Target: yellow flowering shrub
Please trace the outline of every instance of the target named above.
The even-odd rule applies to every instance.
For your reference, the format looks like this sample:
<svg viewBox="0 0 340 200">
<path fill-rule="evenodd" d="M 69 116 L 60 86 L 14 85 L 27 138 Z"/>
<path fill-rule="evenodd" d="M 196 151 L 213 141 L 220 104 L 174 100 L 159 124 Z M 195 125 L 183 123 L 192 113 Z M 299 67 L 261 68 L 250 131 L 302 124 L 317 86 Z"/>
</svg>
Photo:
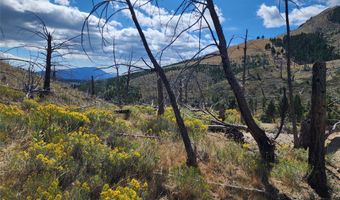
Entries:
<svg viewBox="0 0 340 200">
<path fill-rule="evenodd" d="M 102 200 L 141 200 L 143 196 L 145 191 L 146 191 L 148 186 L 146 182 L 142 185 L 138 180 L 134 179 L 132 179 L 126 187 L 119 186 L 115 189 L 111 189 L 108 184 L 105 184 L 102 191 L 100 195 Z"/>
<path fill-rule="evenodd" d="M 189 133 L 190 133 L 194 136 L 196 136 L 201 133 L 205 133 L 207 131 L 208 125 L 206 124 L 202 121 L 198 119 L 191 117 L 186 117 L 185 119 L 184 117 L 185 125 L 187 126 Z"/>
<path fill-rule="evenodd" d="M 225 113 L 225 121 L 229 123 L 236 124 L 241 124 L 241 116 L 240 112 L 235 109 L 227 109 Z"/>
<path fill-rule="evenodd" d="M 26 115 L 18 106 L 14 105 L 9 105 L 1 104 L 0 102 L 0 132 L 4 140 L 0 140 L 2 142 L 8 139 L 8 136 L 13 139 L 18 135 L 16 134 L 26 128 L 25 126 L 27 121 L 27 117 Z"/>
<path fill-rule="evenodd" d="M 108 153 L 110 149 L 110 148 L 103 144 L 97 135 L 93 134 L 86 133 L 81 131 L 77 131 L 79 132 L 74 132 L 70 134 L 67 138 L 68 146 L 67 145 L 68 150 L 73 158 L 78 161 L 80 162 L 84 162 L 86 168 L 89 169 L 96 171 L 100 171 L 103 167 L 103 160 L 104 160 L 108 157 Z"/>
<path fill-rule="evenodd" d="M 71 111 L 66 107 L 64 107 L 52 104 L 48 104 L 46 105 L 42 105 L 38 107 L 31 113 L 30 122 L 30 126 L 37 132 L 43 132 L 47 138 L 52 134 L 58 132 L 65 133 L 76 130 L 87 123 L 89 123 L 87 116 L 79 112 Z"/>
<path fill-rule="evenodd" d="M 92 109 L 87 110 L 84 114 L 88 117 L 90 121 L 90 125 L 91 129 L 96 131 L 97 132 L 106 131 L 110 130 L 111 127 L 113 127 L 114 122 L 116 118 L 116 116 L 112 113 L 114 112 L 109 110 L 105 110 L 94 108 L 90 108 Z"/>
<path fill-rule="evenodd" d="M 0 112 L 2 117 L 4 118 L 8 118 L 16 120 L 17 119 L 25 115 L 24 114 L 24 113 L 18 106 L 14 105 L 7 105 L 0 103 Z"/>
<path fill-rule="evenodd" d="M 54 175 L 49 173 L 43 173 L 38 176 L 34 175 L 31 175 L 24 179 L 23 190 L 21 193 L 17 194 L 17 198 L 15 199 L 23 199 L 32 200 L 37 199 L 56 200 L 60 200 L 65 199 L 65 197 L 62 190 L 60 186 L 60 182 L 57 176 Z"/>
<path fill-rule="evenodd" d="M 101 109 L 93 108 L 86 111 L 85 115 L 89 118 L 90 122 L 89 126 L 91 127 L 91 132 L 98 133 L 101 137 L 102 135 L 107 136 L 116 133 L 123 133 L 130 132 L 132 128 L 129 122 L 129 121 L 123 119 L 114 114 L 114 110 L 108 109 L 105 110 Z"/>
<path fill-rule="evenodd" d="M 25 186 L 28 190 L 22 195 L 30 194 L 35 190 L 39 189 L 42 183 L 47 184 L 51 184 L 50 179 L 45 177 L 61 177 L 59 184 L 63 185 L 68 188 L 70 197 L 83 199 L 88 197 L 92 190 L 105 183 L 116 183 L 123 178 L 127 177 L 131 174 L 141 174 L 141 170 L 146 167 L 141 166 L 139 161 L 142 157 L 140 152 L 130 148 L 116 147 L 112 149 L 103 143 L 97 135 L 88 133 L 85 131 L 77 131 L 68 134 L 58 140 L 54 138 L 54 142 L 47 142 L 40 140 L 32 143 L 27 149 L 22 151 L 17 154 L 13 169 L 22 174 L 30 174 L 30 178 L 23 178 Z M 46 199 L 53 199 L 58 198 L 56 193 L 51 193 L 48 188 L 44 187 L 39 190 L 43 192 L 39 198 Z M 136 181 L 132 181 L 133 187 L 139 187 Z M 93 180 L 87 183 L 82 180 Z M 69 181 L 77 178 L 74 183 Z M 33 200 L 39 196 L 32 196 Z M 94 179 L 89 178 L 93 175 Z M 81 184 L 76 184 L 81 181 Z"/>
<path fill-rule="evenodd" d="M 25 98 L 22 103 L 21 106 L 24 110 L 30 110 L 37 109 L 39 107 L 39 103 L 36 100 L 32 99 Z"/>
<path fill-rule="evenodd" d="M 183 118 L 186 126 L 190 135 L 194 138 L 192 139 L 197 139 L 201 137 L 203 135 L 201 134 L 206 132 L 208 127 L 206 123 L 205 123 L 201 120 L 188 115 L 185 115 Z M 177 127 L 176 119 L 173 112 L 171 108 L 167 108 L 164 114 L 164 118 L 168 120 L 170 122 L 174 124 L 172 125 Z"/>
<path fill-rule="evenodd" d="M 47 143 L 43 141 L 39 141 L 35 142 L 29 147 L 27 151 L 22 151 L 21 154 L 18 154 L 21 159 L 28 162 L 29 167 L 32 169 L 37 169 L 37 170 L 41 169 L 52 170 L 63 171 L 65 166 L 65 161 L 68 160 L 65 145 L 67 144 L 62 140 L 61 140 L 57 143 Z"/>
<path fill-rule="evenodd" d="M 59 183 L 58 179 L 55 179 L 49 186 L 48 188 L 44 190 L 41 186 L 38 187 L 36 193 L 37 191 L 37 194 L 38 198 L 42 199 L 53 200 L 62 200 L 63 196 L 62 197 L 62 193 L 59 187 Z"/>
<path fill-rule="evenodd" d="M 77 108 L 52 104 L 43 105 L 31 99 L 25 99 L 23 103 L 17 106 L 0 104 L 0 139 L 11 130 L 18 131 L 17 127 L 24 128 L 21 132 L 34 137 L 28 137 L 24 148 L 16 150 L 15 154 L 10 162 L 11 174 L 13 181 L 6 182 L 6 187 L 0 187 L 0 193 L 7 190 L 6 197 L 13 197 L 23 199 L 94 199 L 100 198 L 107 192 L 110 196 L 112 191 L 120 191 L 122 199 L 134 199 L 143 198 L 145 185 L 133 179 L 123 187 L 117 187 L 111 191 L 107 188 L 101 196 L 100 191 L 104 184 L 114 185 L 133 175 L 138 178 L 149 176 L 155 167 L 157 160 L 154 146 L 144 144 L 148 147 L 141 147 L 140 143 L 126 140 L 124 144 L 120 143 L 119 137 L 115 137 L 113 133 L 129 132 L 133 130 L 132 121 L 120 118 L 109 108 L 105 110 L 96 108 L 77 112 Z M 151 112 L 150 108 L 141 108 L 142 112 Z"/>
<path fill-rule="evenodd" d="M 161 136 L 168 135 L 163 133 L 170 132 L 176 132 L 177 130 L 177 126 L 165 118 L 163 117 L 154 117 L 154 116 L 146 120 L 142 120 L 138 125 L 142 132 L 148 134 Z"/>
</svg>

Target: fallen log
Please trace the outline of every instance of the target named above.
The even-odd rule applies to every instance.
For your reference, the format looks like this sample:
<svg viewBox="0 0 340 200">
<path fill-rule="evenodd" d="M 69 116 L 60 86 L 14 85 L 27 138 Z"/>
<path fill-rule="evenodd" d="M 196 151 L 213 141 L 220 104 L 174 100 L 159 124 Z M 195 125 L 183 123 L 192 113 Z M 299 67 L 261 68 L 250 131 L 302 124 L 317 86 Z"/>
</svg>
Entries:
<svg viewBox="0 0 340 200">
<path fill-rule="evenodd" d="M 136 138 L 142 138 L 155 139 L 160 140 L 160 137 L 158 136 L 152 136 L 144 135 L 134 134 L 118 133 L 114 133 L 113 136 L 122 136 Z"/>
<path fill-rule="evenodd" d="M 131 111 L 132 110 L 126 109 L 120 109 L 118 110 L 114 110 L 115 113 L 120 114 L 124 114 L 124 119 L 126 120 L 130 117 Z"/>
<path fill-rule="evenodd" d="M 208 128 L 209 131 L 214 132 L 219 132 L 224 133 L 224 136 L 228 138 L 232 139 L 237 142 L 239 143 L 243 143 L 245 142 L 243 133 L 239 130 L 239 128 L 227 126 L 221 125 L 209 125 Z"/>
<path fill-rule="evenodd" d="M 208 131 L 215 132 L 225 132 L 226 130 L 226 126 L 222 125 L 208 125 Z"/>
<path fill-rule="evenodd" d="M 215 120 L 211 120 L 211 124 L 214 125 L 219 125 L 231 128 L 235 128 L 241 130 L 248 131 L 248 127 L 243 125 L 233 124 L 223 122 Z"/>
</svg>

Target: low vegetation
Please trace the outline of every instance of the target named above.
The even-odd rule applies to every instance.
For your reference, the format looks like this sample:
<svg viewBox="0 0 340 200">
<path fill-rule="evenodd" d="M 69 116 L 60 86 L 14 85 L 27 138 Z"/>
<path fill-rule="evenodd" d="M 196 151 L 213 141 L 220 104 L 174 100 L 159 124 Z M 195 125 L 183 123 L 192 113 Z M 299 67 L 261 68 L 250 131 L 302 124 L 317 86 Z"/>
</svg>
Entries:
<svg viewBox="0 0 340 200">
<path fill-rule="evenodd" d="M 238 144 L 218 134 L 208 134 L 207 129 L 208 116 L 201 115 L 199 119 L 187 110 L 183 110 L 183 116 L 200 159 L 200 163 L 198 169 L 185 167 L 185 154 L 177 128 L 172 110 L 168 107 L 163 117 L 158 117 L 154 108 L 146 106 L 125 106 L 133 112 L 127 120 L 122 115 L 114 112 L 118 107 L 109 104 L 98 106 L 86 107 L 52 104 L 47 101 L 25 99 L 8 104 L 0 104 L 1 169 L 0 178 L 0 189 L 1 197 L 5 199 L 145 199 L 161 198 L 165 196 L 170 199 L 203 199 L 228 198 L 227 194 L 223 188 L 223 184 L 240 186 L 261 189 L 261 175 L 265 170 L 253 143 Z M 269 178 L 278 186 L 287 190 L 292 196 L 307 197 L 313 193 L 305 187 L 302 180 L 308 169 L 306 152 L 302 150 L 293 150 L 287 146 L 281 146 L 278 152 L 278 162 L 274 164 Z M 241 123 L 238 110 L 231 109 L 226 112 L 226 121 L 232 123 Z M 234 197 L 243 197 L 244 194 L 235 194 Z M 155 138 L 145 138 L 141 136 L 155 136 Z"/>
</svg>

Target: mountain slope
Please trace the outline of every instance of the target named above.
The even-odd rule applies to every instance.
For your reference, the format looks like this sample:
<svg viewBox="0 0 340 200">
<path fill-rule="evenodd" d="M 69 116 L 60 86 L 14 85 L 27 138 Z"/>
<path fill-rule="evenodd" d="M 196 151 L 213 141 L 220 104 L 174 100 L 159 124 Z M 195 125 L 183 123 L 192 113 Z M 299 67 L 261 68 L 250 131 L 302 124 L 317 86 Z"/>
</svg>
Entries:
<svg viewBox="0 0 340 200">
<path fill-rule="evenodd" d="M 335 51 L 338 52 L 340 51 L 340 6 L 334 6 L 336 7 L 329 8 L 325 10 L 316 16 L 312 17 L 303 24 L 296 30 L 292 31 L 292 35 L 296 35 L 302 33 L 315 33 L 319 32 L 323 34 L 326 38 L 327 39 L 329 44 L 335 47 Z"/>
<path fill-rule="evenodd" d="M 18 67 L 14 67 L 4 62 L 0 62 L 0 102 L 6 103 L 9 102 L 20 102 L 24 99 L 26 95 L 23 90 L 24 86 L 28 81 L 28 72 L 25 70 Z M 92 99 L 89 95 L 74 88 L 69 84 L 63 82 L 57 81 L 52 80 L 51 85 L 52 90 L 51 94 L 42 98 L 38 98 L 42 101 L 53 102 L 53 103 L 66 104 L 80 105 L 84 106 L 92 104 L 99 101 L 96 99 Z M 33 74 L 33 84 L 37 86 L 38 89 L 42 87 L 43 80 L 39 74 Z M 35 98 L 40 96 L 36 93 L 34 93 Z"/>
<path fill-rule="evenodd" d="M 202 103 L 213 105 L 217 103 L 225 103 L 232 102 L 234 97 L 224 76 L 223 68 L 220 65 L 221 61 L 220 57 L 216 53 L 202 57 L 199 65 L 191 66 L 196 61 L 186 61 L 174 64 L 164 67 L 168 77 L 178 97 L 178 101 L 195 105 Z M 274 45 L 270 39 L 257 39 L 248 41 L 247 58 L 247 72 L 246 89 L 247 99 L 257 105 L 253 106 L 263 109 L 261 104 L 269 103 L 272 98 L 277 104 L 281 94 L 281 88 L 286 86 L 286 63 L 283 47 Z M 338 33 L 340 29 L 333 15 L 339 15 L 339 6 L 327 10 L 312 18 L 302 25 L 296 30 L 293 31 L 293 35 L 301 33 L 314 33 L 317 31 L 323 31 L 327 37 L 327 42 L 333 44 L 328 35 L 334 36 L 339 39 Z M 156 75 L 152 73 L 141 72 L 133 74 L 131 78 L 131 85 L 139 90 L 141 98 L 136 99 L 136 101 L 146 103 L 156 102 L 157 98 Z M 310 90 L 311 64 L 299 65 L 293 62 L 292 68 L 295 80 L 294 83 L 296 92 L 300 94 L 305 104 L 310 100 Z M 228 50 L 229 56 L 232 63 L 232 68 L 239 81 L 241 81 L 243 64 L 242 66 L 244 43 L 230 47 Z M 340 60 L 326 62 L 329 69 L 329 86 L 331 91 L 339 91 L 337 80 L 340 74 Z M 108 88 L 108 81 L 101 81 L 96 85 L 103 90 L 98 92 L 99 95 L 105 92 Z M 328 33 L 331 29 L 334 33 Z M 329 94 L 337 96 L 337 94 Z M 277 37 L 282 38 L 282 35 Z"/>
<path fill-rule="evenodd" d="M 56 73 L 57 79 L 62 80 L 67 80 L 86 81 L 91 80 L 91 76 L 95 76 L 93 77 L 97 80 L 101 80 L 109 78 L 115 77 L 115 74 L 108 73 L 103 70 L 99 68 L 93 67 L 82 67 L 80 68 L 74 68 L 59 70 Z"/>
</svg>

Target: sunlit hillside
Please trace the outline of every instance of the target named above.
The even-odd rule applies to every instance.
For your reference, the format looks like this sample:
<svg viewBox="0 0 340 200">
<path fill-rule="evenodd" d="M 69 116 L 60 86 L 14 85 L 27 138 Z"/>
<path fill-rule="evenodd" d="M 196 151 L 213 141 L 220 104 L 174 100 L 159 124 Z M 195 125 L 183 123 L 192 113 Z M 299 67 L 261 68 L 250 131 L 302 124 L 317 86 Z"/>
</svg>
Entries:
<svg viewBox="0 0 340 200">
<path fill-rule="evenodd" d="M 226 1 L 202 0 L 198 1 L 98 0 L 85 1 L 75 0 L 0 0 L 0 200 L 230 200 L 340 200 L 340 8 L 338 0 L 312 1 Z"/>
</svg>

